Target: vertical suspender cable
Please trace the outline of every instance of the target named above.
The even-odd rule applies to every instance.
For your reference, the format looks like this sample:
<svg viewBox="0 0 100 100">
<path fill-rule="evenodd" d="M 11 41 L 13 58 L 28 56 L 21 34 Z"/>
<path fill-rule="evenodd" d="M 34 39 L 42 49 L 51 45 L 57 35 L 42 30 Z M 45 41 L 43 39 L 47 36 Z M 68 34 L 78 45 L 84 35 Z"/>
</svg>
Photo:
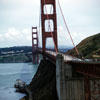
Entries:
<svg viewBox="0 0 100 100">
<path fill-rule="evenodd" d="M 76 46 L 75 45 L 70 32 L 67 24 L 62 10 L 59 0 L 58 1 L 58 3 L 61 13 L 62 16 L 67 30 L 69 35 L 74 47 L 77 54 L 78 56 L 79 54 L 79 52 Z"/>
</svg>

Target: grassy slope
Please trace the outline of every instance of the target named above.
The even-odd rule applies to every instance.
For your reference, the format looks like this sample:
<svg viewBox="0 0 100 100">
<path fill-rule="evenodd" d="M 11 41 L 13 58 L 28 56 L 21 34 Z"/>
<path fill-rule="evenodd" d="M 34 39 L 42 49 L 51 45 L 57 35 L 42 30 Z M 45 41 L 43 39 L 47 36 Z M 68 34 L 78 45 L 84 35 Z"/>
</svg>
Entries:
<svg viewBox="0 0 100 100">
<path fill-rule="evenodd" d="M 92 36 L 91 36 L 85 39 L 80 43 L 77 45 L 77 47 L 80 53 L 81 55 L 82 53 L 83 57 L 88 58 L 96 58 L 100 59 L 100 33 L 97 34 Z M 72 55 L 77 56 L 75 50 L 74 49 L 69 51 L 66 53 Z"/>
</svg>

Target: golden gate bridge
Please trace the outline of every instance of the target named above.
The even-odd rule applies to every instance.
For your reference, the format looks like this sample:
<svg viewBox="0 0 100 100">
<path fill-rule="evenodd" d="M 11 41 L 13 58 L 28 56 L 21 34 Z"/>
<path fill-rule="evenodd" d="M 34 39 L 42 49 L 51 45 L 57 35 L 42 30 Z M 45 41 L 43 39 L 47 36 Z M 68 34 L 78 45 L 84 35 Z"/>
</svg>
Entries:
<svg viewBox="0 0 100 100">
<path fill-rule="evenodd" d="M 57 26 L 56 9 L 56 4 L 55 0 L 41 0 L 41 20 L 42 40 L 42 48 L 39 47 L 39 39 L 37 27 L 32 27 L 32 49 L 33 59 L 33 63 L 38 63 L 39 61 L 39 57 L 38 55 L 39 53 L 43 55 L 43 59 L 48 59 L 53 63 L 56 65 L 57 65 L 57 55 L 59 59 L 59 54 L 62 60 L 58 60 L 61 61 L 58 66 L 61 64 L 62 68 L 64 69 L 65 65 L 70 66 L 70 71 L 71 69 L 72 74 L 75 74 L 74 75 L 78 73 L 83 77 L 84 83 L 84 99 L 76 99 L 79 100 L 100 100 L 100 67 L 100 62 L 95 62 L 89 61 L 87 62 L 83 60 L 80 58 L 73 57 L 69 55 L 65 55 L 65 54 L 59 52 L 58 47 L 57 30 Z M 58 1 L 58 3 L 62 16 L 63 19 L 67 30 L 73 45 L 76 52 L 79 57 L 80 55 L 80 54 L 76 46 L 75 45 L 73 40 L 69 29 L 64 16 L 59 0 Z M 46 40 L 47 38 L 51 38 L 53 40 L 54 46 L 55 51 L 49 50 L 51 49 L 46 49 Z M 67 95 L 64 99 L 62 99 L 63 97 L 61 93 L 57 93 L 61 96 L 59 96 L 59 100 L 67 100 L 67 99 Z M 51 6 L 51 9 L 49 13 L 48 12 L 47 6 Z M 61 71 L 63 75 L 64 74 L 66 74 L 65 72 Z M 66 81 L 64 80 L 66 79 L 62 80 L 62 77 L 60 81 Z M 48 31 L 47 29 L 46 31 L 46 27 L 48 26 Z M 61 84 L 59 85 L 63 87 L 63 85 Z M 71 76 L 71 80 L 73 77 L 74 76 Z M 91 82 L 93 83 L 91 87 Z M 48 25 L 45 23 L 48 22 Z M 52 20 L 52 24 L 51 26 L 51 22 Z M 64 88 L 62 91 L 65 90 Z M 66 77 L 64 75 L 62 76 Z M 93 90 L 91 89 L 92 87 L 93 89 Z M 72 100 L 70 99 L 68 99 L 68 100 Z"/>
</svg>

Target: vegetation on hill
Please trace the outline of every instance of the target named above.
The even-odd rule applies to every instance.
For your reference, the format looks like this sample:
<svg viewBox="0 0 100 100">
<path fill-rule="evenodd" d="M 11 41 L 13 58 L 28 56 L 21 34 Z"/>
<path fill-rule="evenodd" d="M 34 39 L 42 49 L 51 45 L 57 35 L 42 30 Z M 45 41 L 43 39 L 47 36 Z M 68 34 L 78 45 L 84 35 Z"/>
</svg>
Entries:
<svg viewBox="0 0 100 100">
<path fill-rule="evenodd" d="M 32 51 L 32 47 L 30 46 L 14 46 L 16 47 L 12 47 L 0 48 L 0 53 L 4 52 L 8 52 L 13 51 L 15 52 L 24 50 L 22 51 L 26 52 L 31 52 Z"/>
<path fill-rule="evenodd" d="M 0 63 L 11 63 L 14 62 L 12 63 L 25 62 L 32 62 L 32 47 L 30 46 L 22 46 L 18 47 L 14 47 L 4 48 L 0 48 Z"/>
<path fill-rule="evenodd" d="M 100 61 L 100 33 L 97 34 L 92 36 L 91 36 L 85 39 L 77 45 L 77 47 L 79 51 L 80 55 L 81 55 L 85 58 L 94 59 L 99 59 Z M 73 49 L 67 52 L 67 54 L 77 56 L 77 55 L 74 48 Z"/>
</svg>

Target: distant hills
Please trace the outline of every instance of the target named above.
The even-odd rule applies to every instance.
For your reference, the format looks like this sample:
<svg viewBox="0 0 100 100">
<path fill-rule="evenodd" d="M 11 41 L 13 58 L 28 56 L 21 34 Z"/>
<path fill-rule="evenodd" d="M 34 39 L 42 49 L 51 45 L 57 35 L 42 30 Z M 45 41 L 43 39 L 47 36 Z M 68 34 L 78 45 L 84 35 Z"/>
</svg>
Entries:
<svg viewBox="0 0 100 100">
<path fill-rule="evenodd" d="M 15 63 L 28 62 L 32 62 L 32 47 L 30 46 L 17 46 L 19 47 L 14 47 L 4 48 L 0 48 L 0 63 Z"/>
<path fill-rule="evenodd" d="M 13 63 L 28 62 L 32 62 L 32 46 L 16 46 L 12 47 L 0 48 L 0 63 Z M 71 47 L 67 47 L 61 46 L 60 48 L 59 46 L 59 51 L 64 53 L 69 49 L 71 49 Z M 54 48 L 50 47 L 47 48 L 54 50 Z"/>
<path fill-rule="evenodd" d="M 30 46 L 13 46 L 15 47 L 10 47 L 0 48 L 0 54 L 3 52 L 9 52 L 13 51 L 16 52 L 20 51 L 27 52 L 32 52 L 32 47 Z"/>
<path fill-rule="evenodd" d="M 80 55 L 81 55 L 85 58 L 94 59 L 99 59 L 100 61 L 100 33 L 97 34 L 92 36 L 91 36 L 85 39 L 79 43 L 76 47 L 78 48 Z M 77 56 L 77 55 L 74 48 L 70 50 L 67 52 L 67 54 Z"/>
</svg>

